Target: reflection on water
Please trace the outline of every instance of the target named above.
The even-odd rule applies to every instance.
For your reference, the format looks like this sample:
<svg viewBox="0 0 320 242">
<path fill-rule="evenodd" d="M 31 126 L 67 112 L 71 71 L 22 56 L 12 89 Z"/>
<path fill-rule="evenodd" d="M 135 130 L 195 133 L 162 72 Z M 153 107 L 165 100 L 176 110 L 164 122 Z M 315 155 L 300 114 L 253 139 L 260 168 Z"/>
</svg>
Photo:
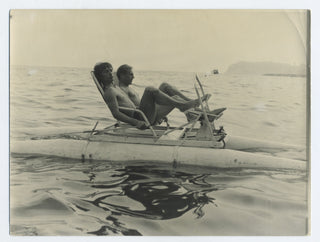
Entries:
<svg viewBox="0 0 320 242">
<path fill-rule="evenodd" d="M 204 216 L 204 212 L 202 208 L 206 205 L 210 203 L 216 206 L 213 199 L 206 194 L 219 189 L 205 182 L 206 175 L 196 175 L 179 172 L 172 172 L 169 170 L 160 170 L 155 167 L 137 166 L 128 166 L 117 170 L 122 173 L 116 176 L 127 178 L 121 185 L 122 191 L 117 194 L 111 194 L 96 197 L 92 204 L 111 213 L 112 214 L 105 219 L 113 223 L 113 227 L 103 225 L 99 230 L 88 233 L 92 234 L 101 235 L 106 233 L 108 229 L 123 228 L 116 217 L 120 215 L 125 215 L 133 217 L 140 217 L 145 219 L 158 220 L 173 219 L 181 216 L 187 212 L 193 209 L 196 218 L 200 218 Z M 139 231 L 133 230 L 121 229 L 121 233 L 128 235 L 139 235 Z M 102 185 L 92 185 L 93 188 L 105 189 L 109 189 L 113 186 L 100 184 Z M 184 184 L 191 184 L 194 186 L 188 186 Z M 92 180 L 92 175 L 89 179 Z M 129 202 L 124 202 L 126 200 Z"/>
<path fill-rule="evenodd" d="M 122 206 L 108 202 L 108 196 L 104 196 L 99 198 L 94 201 L 94 204 L 108 210 L 116 211 L 127 215 L 155 219 L 169 219 L 178 217 L 182 215 L 186 212 L 194 208 L 195 208 L 194 213 L 196 213 L 198 218 L 203 217 L 202 207 L 210 202 L 213 203 L 214 198 L 210 198 L 205 194 L 209 191 L 213 191 L 218 189 L 209 185 L 202 190 L 198 191 L 191 190 L 187 190 L 183 185 L 179 185 L 175 182 L 169 181 L 152 181 L 150 182 L 146 181 L 147 177 L 139 176 L 136 174 L 137 169 L 145 170 L 145 168 L 137 167 L 127 167 L 124 174 L 128 175 L 129 184 L 124 185 L 122 188 L 123 191 L 122 196 L 126 196 L 140 203 L 144 206 L 144 210 L 133 210 L 128 207 Z M 189 182 L 196 184 L 197 179 L 204 180 L 203 176 L 198 177 L 190 177 Z M 187 174 L 184 174 L 180 177 L 178 172 L 175 177 L 186 179 Z"/>
<path fill-rule="evenodd" d="M 305 193 L 306 173 L 236 169 L 209 169 L 190 167 L 173 168 L 169 165 L 142 162 L 128 163 L 96 161 L 85 162 L 55 157 L 25 157 L 17 155 L 11 157 L 11 165 L 10 190 L 11 194 L 10 209 L 10 234 L 15 235 L 232 235 L 245 235 L 292 234 L 302 235 L 305 230 L 306 206 Z M 242 227 L 248 223 L 249 227 Z"/>
<path fill-rule="evenodd" d="M 62 226 L 66 233 L 75 234 L 74 228 L 86 234 L 99 235 L 141 235 L 140 226 L 136 227 L 130 219 L 137 219 L 149 221 L 173 220 L 183 216 L 189 212 L 194 219 L 202 219 L 205 215 L 204 207 L 218 208 L 212 196 L 213 192 L 224 189 L 206 181 L 210 175 L 179 170 L 167 165 L 137 163 L 130 165 L 123 163 L 112 163 L 100 161 L 85 162 L 51 157 L 35 156 L 23 157 L 15 154 L 12 158 L 11 189 L 12 196 L 11 203 L 11 233 L 25 235 L 30 234 L 45 235 L 54 235 L 54 229 Z M 88 224 L 83 222 L 88 220 Z M 31 223 L 35 227 L 30 227 Z"/>
</svg>

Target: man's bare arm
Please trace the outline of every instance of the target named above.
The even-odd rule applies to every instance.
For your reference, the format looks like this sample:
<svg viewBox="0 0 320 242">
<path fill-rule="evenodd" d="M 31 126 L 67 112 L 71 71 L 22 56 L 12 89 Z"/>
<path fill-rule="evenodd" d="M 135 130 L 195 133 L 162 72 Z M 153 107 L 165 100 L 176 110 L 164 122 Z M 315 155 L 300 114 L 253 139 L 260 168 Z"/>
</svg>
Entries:
<svg viewBox="0 0 320 242">
<path fill-rule="evenodd" d="M 137 107 L 139 107 L 141 99 L 140 101 L 140 99 L 138 93 L 133 90 L 133 89 L 129 87 L 128 95 L 131 100 L 135 105 Z"/>
</svg>

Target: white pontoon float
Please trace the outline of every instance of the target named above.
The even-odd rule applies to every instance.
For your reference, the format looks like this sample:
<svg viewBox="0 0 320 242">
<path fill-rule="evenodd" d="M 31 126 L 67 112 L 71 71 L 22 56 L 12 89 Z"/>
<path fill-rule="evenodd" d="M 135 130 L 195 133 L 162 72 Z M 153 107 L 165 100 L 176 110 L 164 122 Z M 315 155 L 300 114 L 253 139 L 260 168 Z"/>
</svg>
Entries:
<svg viewBox="0 0 320 242">
<path fill-rule="evenodd" d="M 183 164 L 210 167 L 229 168 L 261 168 L 307 170 L 307 160 L 299 160 L 276 157 L 271 154 L 267 155 L 255 152 L 246 152 L 254 150 L 268 153 L 268 151 L 281 150 L 295 150 L 299 149 L 298 147 L 261 141 L 238 137 L 228 137 L 223 128 L 215 128 L 214 121 L 221 117 L 225 108 L 209 111 L 208 103 L 201 104 L 202 112 L 191 110 L 188 111 L 189 122 L 178 127 L 162 126 L 151 126 L 142 111 L 134 108 L 134 111 L 139 112 L 149 125 L 149 129 L 145 130 L 140 130 L 132 126 L 118 122 L 101 130 L 96 129 L 98 121 L 93 129 L 88 131 L 43 137 L 37 137 L 30 140 L 12 142 L 11 147 L 11 153 L 49 155 L 77 159 L 81 159 L 82 161 L 91 160 L 126 161 L 140 161 L 172 163 L 174 166 Z M 91 73 L 94 81 L 103 97 L 104 93 L 102 87 L 91 71 Z M 197 81 L 202 93 L 204 93 L 198 77 L 196 77 Z M 200 97 L 198 89 L 195 84 L 195 90 L 200 100 Z"/>
</svg>

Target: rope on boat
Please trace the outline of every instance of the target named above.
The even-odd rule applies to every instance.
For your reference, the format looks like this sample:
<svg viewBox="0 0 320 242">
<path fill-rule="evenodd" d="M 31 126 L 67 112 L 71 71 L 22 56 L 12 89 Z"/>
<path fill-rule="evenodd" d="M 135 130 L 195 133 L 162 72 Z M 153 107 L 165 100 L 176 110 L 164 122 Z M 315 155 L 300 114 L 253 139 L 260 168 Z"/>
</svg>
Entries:
<svg viewBox="0 0 320 242">
<path fill-rule="evenodd" d="M 83 151 L 81 155 L 82 161 L 83 162 L 85 161 L 85 157 L 86 153 L 90 140 L 90 138 L 94 132 L 99 122 L 98 120 L 89 134 L 87 138 L 87 142 L 85 146 L 84 147 Z M 89 154 L 89 159 L 92 159 L 92 154 Z"/>
<path fill-rule="evenodd" d="M 173 156 L 172 161 L 173 159 L 173 168 L 177 168 L 178 164 L 178 150 L 183 144 L 186 140 L 188 135 L 188 132 L 191 132 L 195 125 L 198 121 L 202 115 L 203 114 L 198 114 L 197 118 L 192 121 L 182 125 L 179 127 L 172 130 L 170 130 L 164 133 L 165 134 L 171 133 L 171 132 L 176 130 L 180 128 L 182 128 L 186 129 L 185 125 L 186 126 L 191 124 L 191 126 L 189 130 L 188 131 L 184 131 L 182 135 L 184 135 L 183 139 L 182 140 L 179 144 L 174 147 Z M 181 136 L 178 138 L 182 138 Z"/>
</svg>

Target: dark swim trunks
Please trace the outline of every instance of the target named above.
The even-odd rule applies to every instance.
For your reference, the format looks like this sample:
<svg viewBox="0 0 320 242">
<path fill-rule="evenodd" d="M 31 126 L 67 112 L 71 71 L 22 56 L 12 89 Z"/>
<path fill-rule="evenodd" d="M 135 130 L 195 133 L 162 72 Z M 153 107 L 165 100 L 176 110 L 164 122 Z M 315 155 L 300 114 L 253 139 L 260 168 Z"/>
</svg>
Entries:
<svg viewBox="0 0 320 242">
<path fill-rule="evenodd" d="M 145 121 L 145 120 L 142 115 L 142 114 L 138 112 L 134 112 L 133 117 L 134 118 L 141 121 Z M 152 126 L 153 125 L 160 124 L 162 121 L 163 120 L 159 121 L 156 120 L 152 123 L 148 120 Z"/>
<path fill-rule="evenodd" d="M 134 118 L 141 121 L 144 121 L 144 119 L 142 115 L 140 115 L 142 114 L 138 112 L 134 112 L 133 117 Z"/>
<path fill-rule="evenodd" d="M 168 121 L 167 117 L 164 117 L 159 120 L 155 120 L 152 124 L 151 122 L 151 125 L 159 125 L 163 122 L 166 122 L 168 125 Z M 134 118 L 141 121 L 145 121 L 142 115 L 140 115 L 142 114 L 138 112 L 134 112 L 133 117 Z"/>
</svg>

